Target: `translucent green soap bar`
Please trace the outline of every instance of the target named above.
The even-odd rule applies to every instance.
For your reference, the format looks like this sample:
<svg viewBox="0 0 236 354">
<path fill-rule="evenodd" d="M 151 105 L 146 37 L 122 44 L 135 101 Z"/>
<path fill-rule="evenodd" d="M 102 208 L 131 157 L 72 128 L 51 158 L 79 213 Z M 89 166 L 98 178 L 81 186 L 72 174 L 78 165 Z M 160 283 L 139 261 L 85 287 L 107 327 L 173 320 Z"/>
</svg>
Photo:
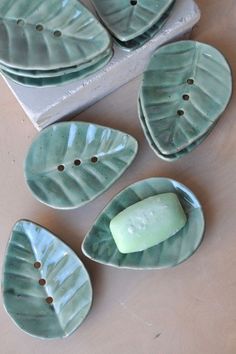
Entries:
<svg viewBox="0 0 236 354">
<path fill-rule="evenodd" d="M 179 230 L 183 228 L 187 220 L 185 213 L 176 194 L 172 193 L 164 193 L 143 200 L 132 205 L 121 212 L 110 221 L 110 229 L 113 237 L 118 249 L 121 253 L 127 253 L 138 252 L 154 246 L 164 241 L 170 237 L 176 234 Z"/>
</svg>

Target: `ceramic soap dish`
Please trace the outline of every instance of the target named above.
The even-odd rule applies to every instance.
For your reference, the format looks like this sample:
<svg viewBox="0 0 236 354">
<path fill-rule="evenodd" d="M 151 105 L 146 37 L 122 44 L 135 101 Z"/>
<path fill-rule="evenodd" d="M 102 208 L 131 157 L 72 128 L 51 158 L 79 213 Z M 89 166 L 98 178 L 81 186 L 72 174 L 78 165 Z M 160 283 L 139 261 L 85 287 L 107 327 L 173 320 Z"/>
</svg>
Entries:
<svg viewBox="0 0 236 354">
<path fill-rule="evenodd" d="M 58 0 L 51 2 L 44 0 L 36 0 L 28 2 L 21 0 L 11 2 L 4 0 L 0 4 L 0 70 L 7 77 L 18 83 L 29 86 L 57 86 L 64 83 L 84 78 L 99 70 L 108 63 L 112 56 L 112 46 L 109 35 L 106 31 L 90 11 L 77 0 L 66 1 Z"/>
<path fill-rule="evenodd" d="M 232 77 L 229 65 L 224 57 L 218 50 L 208 45 L 193 41 L 182 41 L 166 45 L 156 51 L 152 57 L 150 62 L 145 72 L 144 72 L 138 105 L 140 121 L 149 144 L 158 156 L 165 160 L 172 161 L 178 159 L 187 154 L 203 142 L 213 129 L 219 118 L 226 108 L 231 97 L 232 91 Z"/>
<path fill-rule="evenodd" d="M 160 45 L 189 35 L 193 27 L 199 20 L 200 16 L 200 12 L 194 0 L 177 0 L 166 24 L 155 36 L 141 47 L 131 52 L 127 52 L 117 45 L 113 46 L 114 50 L 114 54 L 111 61 L 98 71 L 88 77 L 83 79 L 77 79 L 72 82 L 64 82 L 60 71 L 60 67 L 56 69 L 50 69 L 50 81 L 54 86 L 45 86 L 48 82 L 48 67 L 40 70 L 31 69 L 28 63 L 24 64 L 24 68 L 19 69 L 22 74 L 21 78 L 17 77 L 18 81 L 24 81 L 28 85 L 23 85 L 12 80 L 3 75 L 4 79 L 18 101 L 36 128 L 40 130 L 63 118 L 69 118 L 73 117 L 77 114 L 120 87 L 141 74 L 145 68 L 150 58 L 150 56 Z M 68 63 L 69 67 L 63 67 L 63 75 L 69 75 L 73 76 L 78 67 Z M 66 1 L 61 0 L 61 3 L 65 3 L 65 9 L 70 9 L 69 4 L 80 3 L 76 0 Z M 19 72 L 17 68 L 7 65 L 9 72 L 18 76 Z M 39 2 L 29 1 L 39 6 L 41 3 L 48 6 L 53 6 L 51 1 L 44 1 Z M 82 78 L 82 70 L 87 71 L 87 62 L 79 65 L 81 71 L 79 75 Z M 1 39 L 5 36 L 0 33 L 0 56 L 5 44 Z M 16 1 L 5 1 L 7 7 L 14 2 L 17 9 L 17 3 L 21 3 L 22 0 Z M 83 4 L 91 9 L 91 0 L 83 0 Z M 59 30 L 63 33 L 58 24 L 54 31 Z M 36 31 L 41 38 L 44 32 Z M 91 40 L 91 44 L 95 45 L 97 40 Z M 106 38 L 105 42 L 111 42 L 105 33 Z M 108 56 L 111 47 L 108 44 Z M 28 86 L 32 83 L 39 86 Z M 103 53 L 106 55 L 105 44 Z M 58 14 L 61 16 L 62 14 L 59 9 Z M 63 36 L 56 38 L 62 40 Z M 59 0 L 53 0 L 53 4 Z M 101 32 L 99 35 L 102 42 Z M 94 14 L 95 10 L 93 7 L 92 11 Z M 120 1 L 113 1 L 119 4 Z M 25 4 L 30 2 L 25 0 Z M 0 9 L 3 2 L 1 0 Z M 22 27 L 16 27 L 17 30 Z M 22 8 L 26 9 L 26 5 Z M 77 44 L 81 44 L 79 40 Z M 60 87 L 57 83 L 61 83 Z"/>
<path fill-rule="evenodd" d="M 155 35 L 165 24 L 175 4 L 175 0 L 153 0 L 149 1 L 141 0 L 122 0 L 118 1 L 114 0 L 92 0 L 97 13 L 103 23 L 111 33 L 117 43 L 126 50 L 134 50 L 143 45 Z"/>
<path fill-rule="evenodd" d="M 52 125 L 41 132 L 32 144 L 28 152 L 25 162 L 25 175 L 26 181 L 31 191 L 36 198 L 43 203 L 54 208 L 63 209 L 72 209 L 84 205 L 104 192 L 122 175 L 132 162 L 136 155 L 138 147 L 136 140 L 128 134 L 109 128 L 90 123 L 80 122 L 65 122 Z"/>
<path fill-rule="evenodd" d="M 31 335 L 45 339 L 62 338 L 70 335 L 82 324 L 90 309 L 92 301 L 92 289 L 89 276 L 84 266 L 74 252 L 66 245 L 50 232 L 38 225 L 26 220 L 21 220 L 14 225 L 7 250 L 4 263 L 2 287 L 4 303 L 5 309 L 16 324 L 21 329 Z"/>
<path fill-rule="evenodd" d="M 115 197 L 111 201 L 96 220 L 93 226 L 86 236 L 82 246 L 83 253 L 91 259 L 97 262 L 112 266 L 121 268 L 142 269 L 160 269 L 174 266 L 188 259 L 198 248 L 203 238 L 205 227 L 204 215 L 200 204 L 195 195 L 186 187 L 180 183 L 170 179 L 164 178 L 150 178 L 133 184 L 126 188 Z M 111 232 L 111 221 L 126 209 L 150 198 L 155 196 L 166 195 L 172 194 L 176 196 L 186 216 L 186 220 L 182 227 L 178 227 L 178 231 L 169 238 L 155 246 L 146 249 L 142 251 L 127 253 L 121 253 L 118 248 Z M 131 226 L 134 230 L 126 229 L 126 235 L 123 233 L 122 237 L 130 238 L 135 236 L 136 231 L 149 226 L 147 220 L 153 217 L 153 212 L 144 210 L 135 223 Z M 161 213 L 168 207 L 164 202 L 160 211 Z M 170 220 L 166 220 L 167 226 Z M 150 201 L 148 199 L 148 206 Z"/>
</svg>

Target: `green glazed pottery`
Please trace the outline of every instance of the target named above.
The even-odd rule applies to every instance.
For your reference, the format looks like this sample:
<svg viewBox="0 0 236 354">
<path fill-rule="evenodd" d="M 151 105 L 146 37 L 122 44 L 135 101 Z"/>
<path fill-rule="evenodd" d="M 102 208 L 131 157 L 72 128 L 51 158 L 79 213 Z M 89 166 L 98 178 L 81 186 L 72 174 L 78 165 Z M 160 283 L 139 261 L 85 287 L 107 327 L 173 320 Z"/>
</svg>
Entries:
<svg viewBox="0 0 236 354">
<path fill-rule="evenodd" d="M 195 196 L 188 188 L 176 181 L 164 178 L 150 178 L 133 184 L 126 188 L 113 198 L 97 219 L 83 241 L 82 250 L 85 255 L 91 259 L 97 262 L 116 267 L 138 269 L 159 269 L 174 266 L 184 261 L 192 255 L 198 248 L 202 240 L 205 228 L 205 223 L 202 208 L 199 202 Z M 109 225 L 113 218 L 128 207 L 145 199 L 163 193 L 176 193 L 187 217 L 187 222 L 183 228 L 173 236 L 161 243 L 144 251 L 126 254 L 119 253 L 111 233 Z"/>
<path fill-rule="evenodd" d="M 169 44 L 157 50 L 153 56 L 147 69 L 144 73 L 143 78 L 139 101 L 141 106 L 141 120 L 145 122 L 145 129 L 160 154 L 167 157 L 177 155 L 184 151 L 191 150 L 201 143 L 213 128 L 217 121 L 228 105 L 232 92 L 232 77 L 230 68 L 227 62 L 220 52 L 211 46 L 197 42 L 191 41 L 181 41 L 175 43 Z"/>
<path fill-rule="evenodd" d="M 145 136 L 152 150 L 154 151 L 157 156 L 166 161 L 172 162 L 177 160 L 183 157 L 192 151 L 202 143 L 208 136 L 214 128 L 216 124 L 214 124 L 210 130 L 204 135 L 186 148 L 178 152 L 178 153 L 166 155 L 162 154 L 158 148 L 153 140 L 151 135 L 150 134 L 148 127 L 147 127 L 145 118 L 143 114 L 142 108 L 140 103 L 139 101 L 138 108 L 138 113 L 140 122 Z"/>
<path fill-rule="evenodd" d="M 5 309 L 17 326 L 30 335 L 45 339 L 60 338 L 69 336 L 82 324 L 90 309 L 92 301 L 92 289 L 89 276 L 84 266 L 78 257 L 70 248 L 51 233 L 40 226 L 30 221 L 24 220 L 20 220 L 15 225 L 7 248 L 3 271 L 2 290 Z"/>
<path fill-rule="evenodd" d="M 175 4 L 176 1 L 173 1 L 171 5 L 168 9 L 155 24 L 144 33 L 135 38 L 132 39 L 128 41 L 121 41 L 118 39 L 114 37 L 115 42 L 125 50 L 130 51 L 137 49 L 142 46 L 152 38 L 160 31 L 167 21 Z"/>
<path fill-rule="evenodd" d="M 0 3 L 0 61 L 3 65 L 21 69 L 34 70 L 49 70 L 68 67 L 75 65 L 79 65 L 94 59 L 98 56 L 103 53 L 111 46 L 110 37 L 102 26 L 86 7 L 76 0 L 36 0 L 32 1 L 24 0 L 2 0 Z"/>
<path fill-rule="evenodd" d="M 104 60 L 112 56 L 112 49 L 110 48 L 103 53 L 92 60 L 79 65 L 75 65 L 70 67 L 51 70 L 26 70 L 5 66 L 1 64 L 0 65 L 0 70 L 4 71 L 6 73 L 13 74 L 17 76 L 18 76 L 36 79 L 40 79 L 44 78 L 49 79 L 55 77 L 62 76 L 74 73 L 76 73 L 76 74 L 80 71 L 87 69 L 89 71 L 92 65 L 94 66 L 98 64 Z"/>
<path fill-rule="evenodd" d="M 137 152 L 138 146 L 136 140 L 128 134 L 109 128 L 90 123 L 80 122 L 65 122 L 52 125 L 41 132 L 32 144 L 28 152 L 25 162 L 25 177 L 28 185 L 31 191 L 36 198 L 43 203 L 54 208 L 63 209 L 71 209 L 79 207 L 87 203 L 97 197 L 109 188 L 124 172 L 132 162 Z"/>
<path fill-rule="evenodd" d="M 7 77 L 11 79 L 17 83 L 28 86 L 38 87 L 57 86 L 61 85 L 75 81 L 81 80 L 87 77 L 103 68 L 110 60 L 112 57 L 113 53 L 111 50 L 105 57 L 101 57 L 101 59 L 87 67 L 80 69 L 77 71 L 72 70 L 71 73 L 64 73 L 62 72 L 60 76 L 38 77 L 35 78 L 31 77 L 18 75 L 2 70 L 2 73 Z"/>
<path fill-rule="evenodd" d="M 163 15 L 172 4 L 174 0 L 135 0 L 137 1 L 129 0 L 92 0 L 92 1 L 99 16 L 108 29 L 114 36 L 114 37 L 123 42 L 131 40 L 141 35 L 147 31 L 160 20 Z"/>
</svg>

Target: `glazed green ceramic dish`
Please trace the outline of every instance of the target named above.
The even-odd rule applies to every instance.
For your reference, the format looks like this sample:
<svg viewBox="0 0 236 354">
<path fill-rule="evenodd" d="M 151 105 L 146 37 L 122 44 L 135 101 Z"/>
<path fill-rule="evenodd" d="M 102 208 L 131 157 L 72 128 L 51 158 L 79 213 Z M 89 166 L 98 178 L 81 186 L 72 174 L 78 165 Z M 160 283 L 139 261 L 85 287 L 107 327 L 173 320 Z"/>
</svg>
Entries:
<svg viewBox="0 0 236 354">
<path fill-rule="evenodd" d="M 159 21 L 162 16 L 168 9 L 170 7 L 174 0 L 139 0 L 135 1 L 127 0 L 92 0 L 93 3 L 99 16 L 112 34 L 119 40 L 123 42 L 131 40 L 147 31 L 155 24 Z"/>
<path fill-rule="evenodd" d="M 203 211 L 199 202 L 193 193 L 185 186 L 173 180 L 164 178 L 152 178 L 143 180 L 131 185 L 118 194 L 107 206 L 100 215 L 87 235 L 83 243 L 82 248 L 85 255 L 94 261 L 116 267 L 124 268 L 143 269 L 151 269 L 171 267 L 183 262 L 193 254 L 199 246 L 203 237 L 205 226 Z M 142 252 L 123 254 L 119 252 L 110 231 L 110 222 L 115 216 L 128 207 L 149 197 L 164 193 L 176 193 L 187 216 L 187 223 L 180 231 L 170 238 L 163 242 Z"/>
<path fill-rule="evenodd" d="M 228 105 L 232 91 L 232 79 L 230 67 L 220 52 L 214 48 L 208 45 L 192 41 L 182 41 L 173 44 L 169 44 L 156 51 L 152 58 L 148 67 L 143 76 L 143 81 L 140 96 L 140 100 L 143 113 L 148 131 L 154 143 L 162 155 L 170 155 L 177 154 L 181 151 L 198 142 L 205 137 L 215 124 Z"/>
<path fill-rule="evenodd" d="M 166 12 L 165 12 L 157 23 L 156 23 L 149 29 L 144 33 L 137 37 L 128 41 L 121 41 L 114 37 L 115 42 L 124 49 L 128 51 L 130 51 L 135 50 L 142 46 L 146 43 L 152 38 L 160 31 L 167 21 L 172 11 L 175 4 L 175 0 L 173 2 Z"/>
<path fill-rule="evenodd" d="M 138 106 L 138 110 L 139 118 L 144 134 L 150 146 L 157 156 L 166 161 L 172 162 L 177 160 L 183 157 L 188 154 L 200 145 L 208 136 L 212 131 L 214 129 L 215 125 L 212 126 L 211 130 L 210 130 L 203 136 L 190 145 L 186 148 L 182 150 L 177 153 L 168 155 L 164 155 L 161 153 L 153 140 L 148 128 L 146 124 L 146 122 L 142 109 L 140 102 L 139 102 Z"/>
<path fill-rule="evenodd" d="M 43 130 L 32 144 L 28 152 L 25 162 L 25 177 L 28 185 L 34 196 L 40 201 L 52 207 L 62 209 L 70 209 L 79 207 L 89 202 L 104 192 L 121 176 L 131 163 L 136 155 L 138 146 L 136 140 L 127 134 L 105 127 L 90 123 L 78 122 L 68 122 L 55 124 Z"/>
<path fill-rule="evenodd" d="M 3 75 L 4 75 L 12 80 L 17 83 L 28 86 L 38 87 L 57 86 L 61 85 L 75 81 L 81 80 L 95 73 L 101 69 L 111 60 L 113 53 L 112 52 L 104 57 L 102 57 L 99 61 L 84 69 L 59 76 L 51 77 L 44 77 L 38 78 L 26 77 L 18 75 L 13 74 L 2 70 Z"/>
<path fill-rule="evenodd" d="M 87 315 L 90 309 L 92 301 L 92 289 L 89 276 L 85 268 L 75 253 L 66 245 L 51 233 L 40 226 L 25 220 L 21 220 L 15 224 L 6 253 L 3 271 L 2 286 L 4 305 L 6 310 L 17 326 L 31 335 L 42 338 L 47 339 L 67 337 L 75 331 L 81 324 Z"/>
<path fill-rule="evenodd" d="M 0 70 L 3 70 L 7 75 L 7 73 L 22 77 L 32 78 L 35 79 L 43 79 L 41 78 L 49 79 L 74 73 L 77 75 L 80 71 L 85 72 L 85 68 L 89 72 L 91 69 L 91 67 L 95 67 L 97 64 L 99 67 L 99 62 L 103 62 L 104 59 L 104 63 L 112 56 L 113 52 L 112 53 L 112 48 L 110 48 L 92 60 L 84 63 L 80 65 L 77 65 L 65 68 L 61 68 L 52 70 L 24 70 L 6 66 L 0 64 Z"/>
<path fill-rule="evenodd" d="M 5 65 L 28 70 L 48 70 L 77 65 L 90 61 L 106 51 L 110 46 L 110 37 L 102 26 L 90 12 L 78 0 L 36 0 L 32 1 L 24 0 L 1 0 L 0 5 L 0 62 Z"/>
</svg>

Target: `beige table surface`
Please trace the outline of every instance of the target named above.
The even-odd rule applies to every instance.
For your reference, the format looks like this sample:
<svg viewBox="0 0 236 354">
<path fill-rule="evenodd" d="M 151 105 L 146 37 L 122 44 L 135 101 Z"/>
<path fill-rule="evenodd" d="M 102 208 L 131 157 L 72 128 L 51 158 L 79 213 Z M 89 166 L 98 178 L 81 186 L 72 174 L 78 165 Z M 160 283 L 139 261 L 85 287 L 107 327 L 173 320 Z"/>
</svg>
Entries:
<svg viewBox="0 0 236 354">
<path fill-rule="evenodd" d="M 34 200 L 24 183 L 22 166 L 25 154 L 32 140 L 37 133 L 17 103 L 1 78 L 0 83 L 0 187 L 0 261 L 2 266 L 5 249 L 12 225 L 20 218 L 28 218 L 45 226 L 69 244 L 78 254 L 87 266 L 91 276 L 94 290 L 94 304 L 87 319 L 79 330 L 66 340 L 43 341 L 26 335 L 17 328 L 0 305 L 0 354 L 7 354 L 193 354 L 236 354 L 236 200 L 235 196 L 236 186 L 236 97 L 233 98 L 229 107 L 212 134 L 198 149 L 182 160 L 172 164 L 163 162 L 156 157 L 145 140 L 137 118 L 136 100 L 139 83 L 138 79 L 132 82 L 98 103 L 79 116 L 80 120 L 92 121 L 126 131 L 132 134 L 139 140 L 140 150 L 135 162 L 117 183 L 102 196 L 92 203 L 78 210 L 72 211 L 55 211 Z M 172 269 L 160 271 L 139 271 L 119 270 L 93 263 L 81 255 L 80 247 L 84 236 L 100 211 L 115 194 L 130 183 L 151 176 L 165 176 L 174 178 L 190 187 L 198 196 L 204 207 L 207 223 L 207 229 L 204 241 L 197 253 L 186 262 Z M 224 52 L 236 72 L 236 0 L 198 0 L 202 11 L 202 19 L 195 31 L 192 38 L 212 44 Z"/>
</svg>

